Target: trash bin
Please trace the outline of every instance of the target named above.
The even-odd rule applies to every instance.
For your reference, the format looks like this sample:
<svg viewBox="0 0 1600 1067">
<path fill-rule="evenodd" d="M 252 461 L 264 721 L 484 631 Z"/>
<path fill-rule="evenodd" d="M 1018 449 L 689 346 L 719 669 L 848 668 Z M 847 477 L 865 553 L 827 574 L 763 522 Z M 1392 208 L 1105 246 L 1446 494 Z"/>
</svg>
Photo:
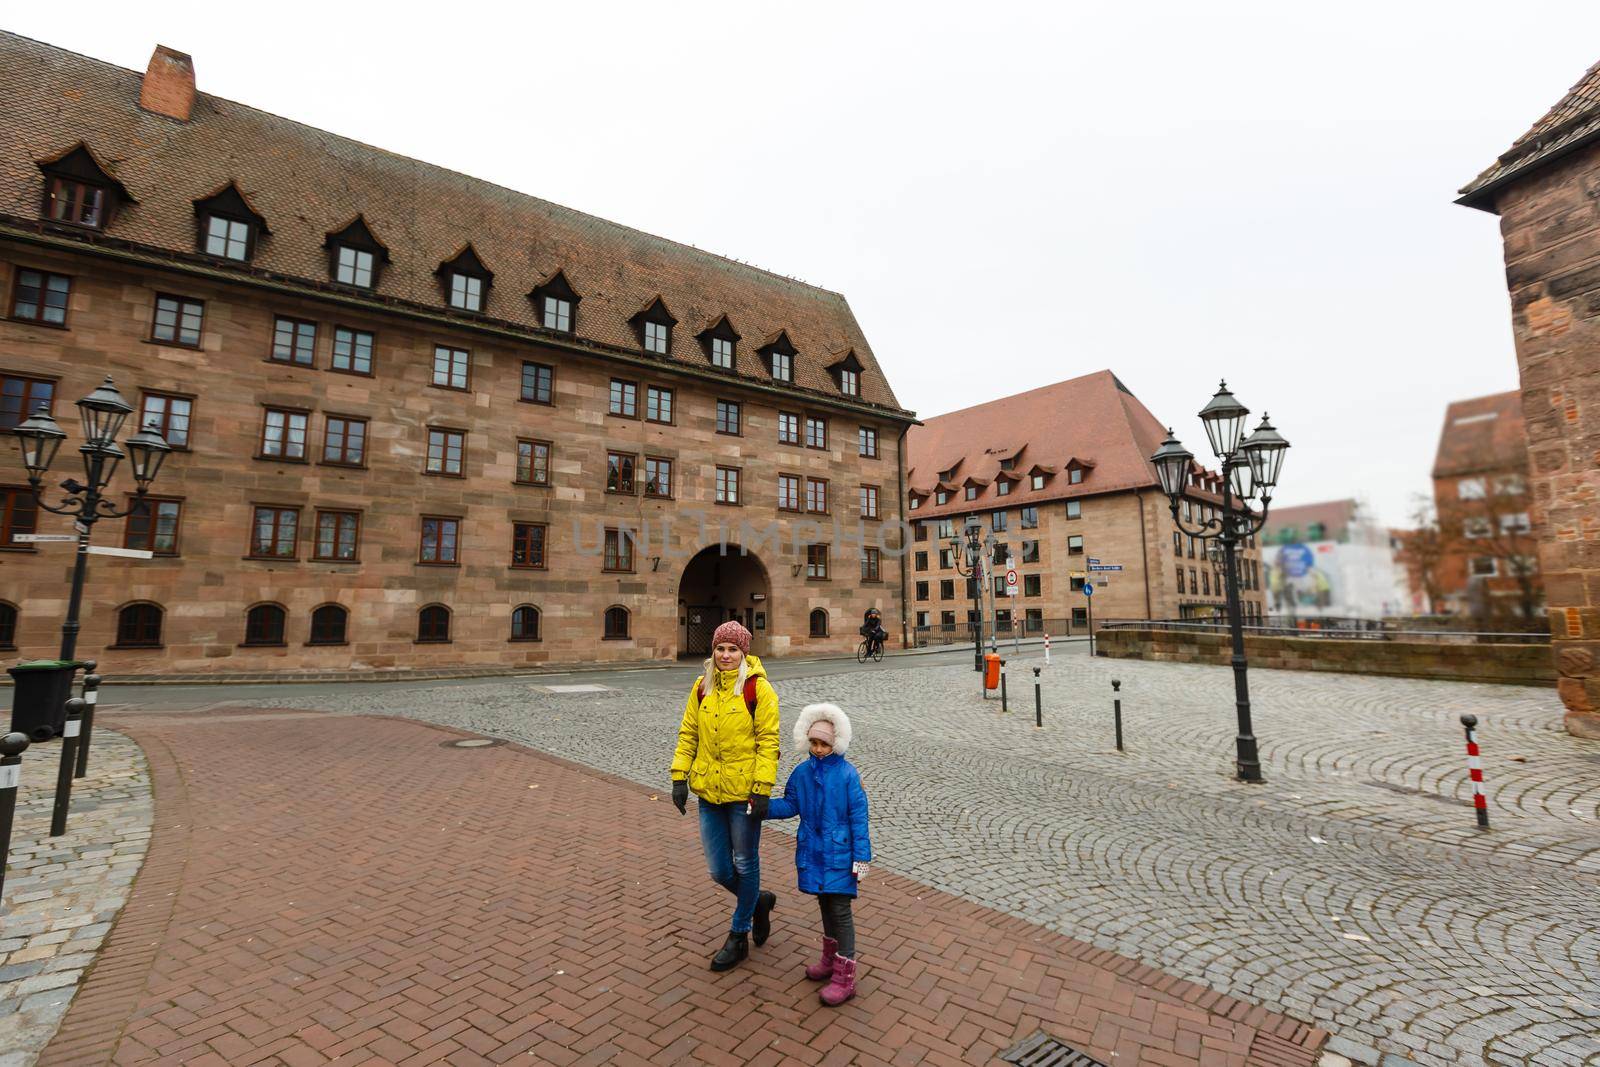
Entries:
<svg viewBox="0 0 1600 1067">
<path fill-rule="evenodd" d="M 66 719 L 65 703 L 70 697 L 74 674 L 81 665 L 81 661 L 43 660 L 21 663 L 7 670 L 14 682 L 10 731 L 24 733 L 34 742 L 47 741 L 63 733 Z"/>
</svg>

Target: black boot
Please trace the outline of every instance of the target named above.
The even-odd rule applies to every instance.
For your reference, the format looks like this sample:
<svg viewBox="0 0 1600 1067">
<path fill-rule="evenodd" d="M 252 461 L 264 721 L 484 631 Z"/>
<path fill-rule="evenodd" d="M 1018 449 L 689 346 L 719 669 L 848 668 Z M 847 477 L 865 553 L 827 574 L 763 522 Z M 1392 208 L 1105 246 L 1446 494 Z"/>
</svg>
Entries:
<svg viewBox="0 0 1600 1067">
<path fill-rule="evenodd" d="M 748 957 L 748 935 L 744 933 L 736 933 L 730 932 L 724 944 L 711 961 L 710 969 L 714 971 L 724 971 L 730 969 Z"/>
<path fill-rule="evenodd" d="M 759 895 L 753 918 L 752 932 L 754 943 L 758 946 L 764 945 L 768 939 L 770 932 L 770 915 L 776 904 L 775 894 L 769 891 L 762 891 Z"/>
</svg>

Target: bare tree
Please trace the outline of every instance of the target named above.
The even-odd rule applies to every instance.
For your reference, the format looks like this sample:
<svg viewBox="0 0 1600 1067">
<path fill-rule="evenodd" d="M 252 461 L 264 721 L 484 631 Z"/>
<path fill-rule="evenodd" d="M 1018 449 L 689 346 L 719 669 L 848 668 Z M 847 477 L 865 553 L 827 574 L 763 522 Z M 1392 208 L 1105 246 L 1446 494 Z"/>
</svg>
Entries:
<svg viewBox="0 0 1600 1067">
<path fill-rule="evenodd" d="M 1410 579 L 1424 594 L 1428 614 L 1438 614 L 1442 591 L 1442 567 L 1449 550 L 1440 531 L 1431 498 L 1418 493 L 1413 500 L 1413 508 L 1410 516 L 1411 528 L 1402 533 L 1397 559 L 1405 568 Z"/>
</svg>

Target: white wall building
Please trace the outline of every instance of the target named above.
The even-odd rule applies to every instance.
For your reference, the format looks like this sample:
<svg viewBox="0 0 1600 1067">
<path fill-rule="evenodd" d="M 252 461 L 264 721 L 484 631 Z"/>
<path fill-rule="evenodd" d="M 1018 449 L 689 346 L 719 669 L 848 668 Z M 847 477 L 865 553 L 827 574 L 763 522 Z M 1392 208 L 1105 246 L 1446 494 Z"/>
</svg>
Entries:
<svg viewBox="0 0 1600 1067">
<path fill-rule="evenodd" d="M 1341 617 L 1372 618 L 1411 613 L 1404 567 L 1398 562 L 1390 532 L 1353 499 L 1275 509 L 1262 533 L 1261 547 L 1268 611 L 1272 616 L 1304 618 Z"/>
</svg>

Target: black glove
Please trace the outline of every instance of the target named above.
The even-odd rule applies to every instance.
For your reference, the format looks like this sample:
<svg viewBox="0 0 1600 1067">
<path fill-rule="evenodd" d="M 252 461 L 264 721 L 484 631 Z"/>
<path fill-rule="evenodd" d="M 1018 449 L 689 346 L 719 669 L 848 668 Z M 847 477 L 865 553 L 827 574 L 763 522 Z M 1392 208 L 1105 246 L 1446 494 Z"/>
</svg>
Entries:
<svg viewBox="0 0 1600 1067">
<path fill-rule="evenodd" d="M 753 794 L 749 798 L 750 814 L 753 818 L 764 819 L 768 812 L 770 797 L 765 795 Z"/>
<path fill-rule="evenodd" d="M 688 796 L 688 788 L 686 780 L 681 779 L 672 781 L 672 801 L 681 814 L 686 814 L 686 807 Z"/>
</svg>

